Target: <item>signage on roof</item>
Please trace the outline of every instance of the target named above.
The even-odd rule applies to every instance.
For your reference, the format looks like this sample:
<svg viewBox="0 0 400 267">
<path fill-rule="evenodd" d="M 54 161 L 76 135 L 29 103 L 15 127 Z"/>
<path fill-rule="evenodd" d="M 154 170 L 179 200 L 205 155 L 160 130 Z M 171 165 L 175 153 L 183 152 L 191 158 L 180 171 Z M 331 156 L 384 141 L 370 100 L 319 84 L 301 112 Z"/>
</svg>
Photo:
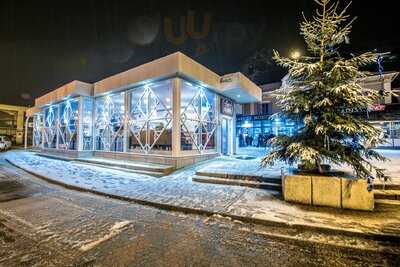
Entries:
<svg viewBox="0 0 400 267">
<path fill-rule="evenodd" d="M 224 76 L 220 78 L 220 83 L 224 83 L 233 82 L 239 81 L 239 74 L 237 73 L 233 73 L 235 74 L 229 74 Z"/>
</svg>

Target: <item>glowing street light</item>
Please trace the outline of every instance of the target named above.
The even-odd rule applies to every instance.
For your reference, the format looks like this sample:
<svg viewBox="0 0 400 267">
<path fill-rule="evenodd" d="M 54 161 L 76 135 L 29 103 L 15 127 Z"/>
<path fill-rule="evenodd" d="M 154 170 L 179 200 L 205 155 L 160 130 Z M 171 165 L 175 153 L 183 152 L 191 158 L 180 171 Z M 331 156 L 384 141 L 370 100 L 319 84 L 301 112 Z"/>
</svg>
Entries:
<svg viewBox="0 0 400 267">
<path fill-rule="evenodd" d="M 301 53 L 297 50 L 293 50 L 295 51 L 292 51 L 290 57 L 295 60 L 297 60 L 301 57 Z"/>
</svg>

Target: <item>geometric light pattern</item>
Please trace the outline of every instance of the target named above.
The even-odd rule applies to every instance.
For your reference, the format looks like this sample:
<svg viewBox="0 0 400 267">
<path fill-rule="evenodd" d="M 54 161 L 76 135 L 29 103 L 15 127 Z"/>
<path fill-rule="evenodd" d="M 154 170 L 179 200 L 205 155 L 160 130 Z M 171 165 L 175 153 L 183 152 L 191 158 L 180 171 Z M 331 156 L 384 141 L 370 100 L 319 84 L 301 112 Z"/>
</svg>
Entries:
<svg viewBox="0 0 400 267">
<path fill-rule="evenodd" d="M 123 136 L 124 114 L 124 93 L 119 93 L 112 95 L 108 95 L 98 99 L 96 99 L 96 118 L 95 122 L 96 136 L 96 150 L 113 151 L 123 151 Z"/>
<path fill-rule="evenodd" d="M 43 115 L 42 113 L 38 113 L 34 115 L 33 120 L 33 146 L 36 147 L 40 147 L 42 144 L 42 139 L 43 121 Z"/>
<path fill-rule="evenodd" d="M 134 89 L 131 94 L 131 108 L 128 119 L 128 126 L 132 136 L 140 146 L 140 150 L 146 154 L 151 150 L 166 130 L 171 128 L 173 115 L 172 115 L 170 103 L 170 97 L 168 93 L 169 86 L 159 87 L 152 88 L 149 84 L 141 88 Z M 160 94 L 166 95 L 165 99 L 161 99 Z"/>
<path fill-rule="evenodd" d="M 57 133 L 57 124 L 58 110 L 57 106 L 50 106 L 49 108 L 45 109 L 44 132 L 44 136 L 45 146 L 49 148 L 54 148 L 56 147 Z"/>
<path fill-rule="evenodd" d="M 210 147 L 214 148 L 215 144 L 210 144 L 210 140 L 214 140 L 214 135 L 217 128 L 216 106 L 215 105 L 216 100 L 215 98 L 215 94 L 202 87 L 196 87 L 192 98 L 188 101 L 186 101 L 186 106 L 182 106 L 181 111 L 181 122 L 182 128 L 181 135 L 185 138 L 190 138 L 199 152 L 201 152 Z M 183 90 L 181 94 L 186 94 Z"/>
<path fill-rule="evenodd" d="M 172 124 L 173 120 L 172 105 L 172 80 L 165 80 L 161 82 L 150 84 L 124 92 L 112 94 L 85 101 L 81 96 L 83 109 L 79 112 L 79 100 L 71 99 L 49 107 L 45 108 L 42 118 L 36 113 L 34 128 L 34 144 L 40 144 L 42 139 L 45 147 L 56 148 L 57 144 L 59 149 L 77 149 L 78 135 L 78 126 L 82 133 L 81 142 L 81 149 L 87 150 L 116 151 L 125 151 L 125 142 L 129 140 L 129 151 L 138 150 L 146 154 L 153 150 L 172 150 Z M 215 93 L 201 86 L 195 86 L 185 81 L 181 86 L 180 133 L 182 150 L 198 150 L 200 153 L 207 149 L 216 149 L 215 134 L 218 123 L 216 105 L 217 97 Z M 83 120 L 78 122 L 78 115 Z M 129 99 L 129 104 L 125 102 Z"/>
<path fill-rule="evenodd" d="M 59 105 L 60 113 L 60 117 L 58 121 L 57 128 L 59 137 L 58 142 L 58 148 L 63 149 L 67 149 L 76 150 L 77 137 L 78 117 L 78 100 L 71 99 L 63 102 Z"/>
<path fill-rule="evenodd" d="M 82 129 L 82 137 L 81 139 L 83 143 L 82 146 L 83 150 L 84 150 L 88 151 L 93 150 L 93 107 L 94 101 L 92 98 L 88 97 L 83 97 L 81 98 L 83 102 L 81 106 L 82 106 L 81 114 L 82 122 L 81 121 L 80 126 Z"/>
</svg>

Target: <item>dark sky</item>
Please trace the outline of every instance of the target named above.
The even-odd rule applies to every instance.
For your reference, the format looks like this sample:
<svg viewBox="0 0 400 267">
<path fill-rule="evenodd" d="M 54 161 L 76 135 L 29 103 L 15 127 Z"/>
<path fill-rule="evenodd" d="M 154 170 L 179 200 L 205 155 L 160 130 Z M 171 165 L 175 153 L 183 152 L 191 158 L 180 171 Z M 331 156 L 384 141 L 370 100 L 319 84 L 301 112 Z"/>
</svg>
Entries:
<svg viewBox="0 0 400 267">
<path fill-rule="evenodd" d="M 315 7 L 313 0 L 215 1 L 143 1 L 115 1 L 95 0 L 82 1 L 0 0 L 0 75 L 1 80 L 0 103 L 31 105 L 35 98 L 63 84 L 75 79 L 88 82 L 94 82 L 106 77 L 176 51 L 181 51 L 219 74 L 241 71 L 258 84 L 280 80 L 284 72 L 271 62 L 272 49 L 277 49 L 284 55 L 295 49 L 303 50 L 303 42 L 299 35 L 298 30 L 302 11 L 310 15 Z M 386 59 L 385 70 L 400 70 L 400 64 L 397 56 L 400 52 L 399 15 L 393 0 L 368 1 L 362 0 L 354 0 L 349 13 L 359 16 L 351 36 L 351 44 L 345 49 L 357 52 L 378 49 L 378 51 L 393 51 L 393 57 Z"/>
</svg>

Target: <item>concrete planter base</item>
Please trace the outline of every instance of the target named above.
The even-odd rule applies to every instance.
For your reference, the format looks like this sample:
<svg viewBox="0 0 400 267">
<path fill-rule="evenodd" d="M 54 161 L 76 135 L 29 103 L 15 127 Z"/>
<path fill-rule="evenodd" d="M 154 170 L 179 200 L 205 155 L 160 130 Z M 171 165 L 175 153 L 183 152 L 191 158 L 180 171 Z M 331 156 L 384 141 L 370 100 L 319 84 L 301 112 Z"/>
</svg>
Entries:
<svg viewBox="0 0 400 267">
<path fill-rule="evenodd" d="M 283 191 L 285 201 L 318 206 L 324 206 L 348 209 L 372 211 L 374 208 L 374 193 L 367 191 L 367 181 L 362 179 L 354 180 L 340 177 L 336 177 L 312 175 L 286 175 L 282 181 Z"/>
</svg>

